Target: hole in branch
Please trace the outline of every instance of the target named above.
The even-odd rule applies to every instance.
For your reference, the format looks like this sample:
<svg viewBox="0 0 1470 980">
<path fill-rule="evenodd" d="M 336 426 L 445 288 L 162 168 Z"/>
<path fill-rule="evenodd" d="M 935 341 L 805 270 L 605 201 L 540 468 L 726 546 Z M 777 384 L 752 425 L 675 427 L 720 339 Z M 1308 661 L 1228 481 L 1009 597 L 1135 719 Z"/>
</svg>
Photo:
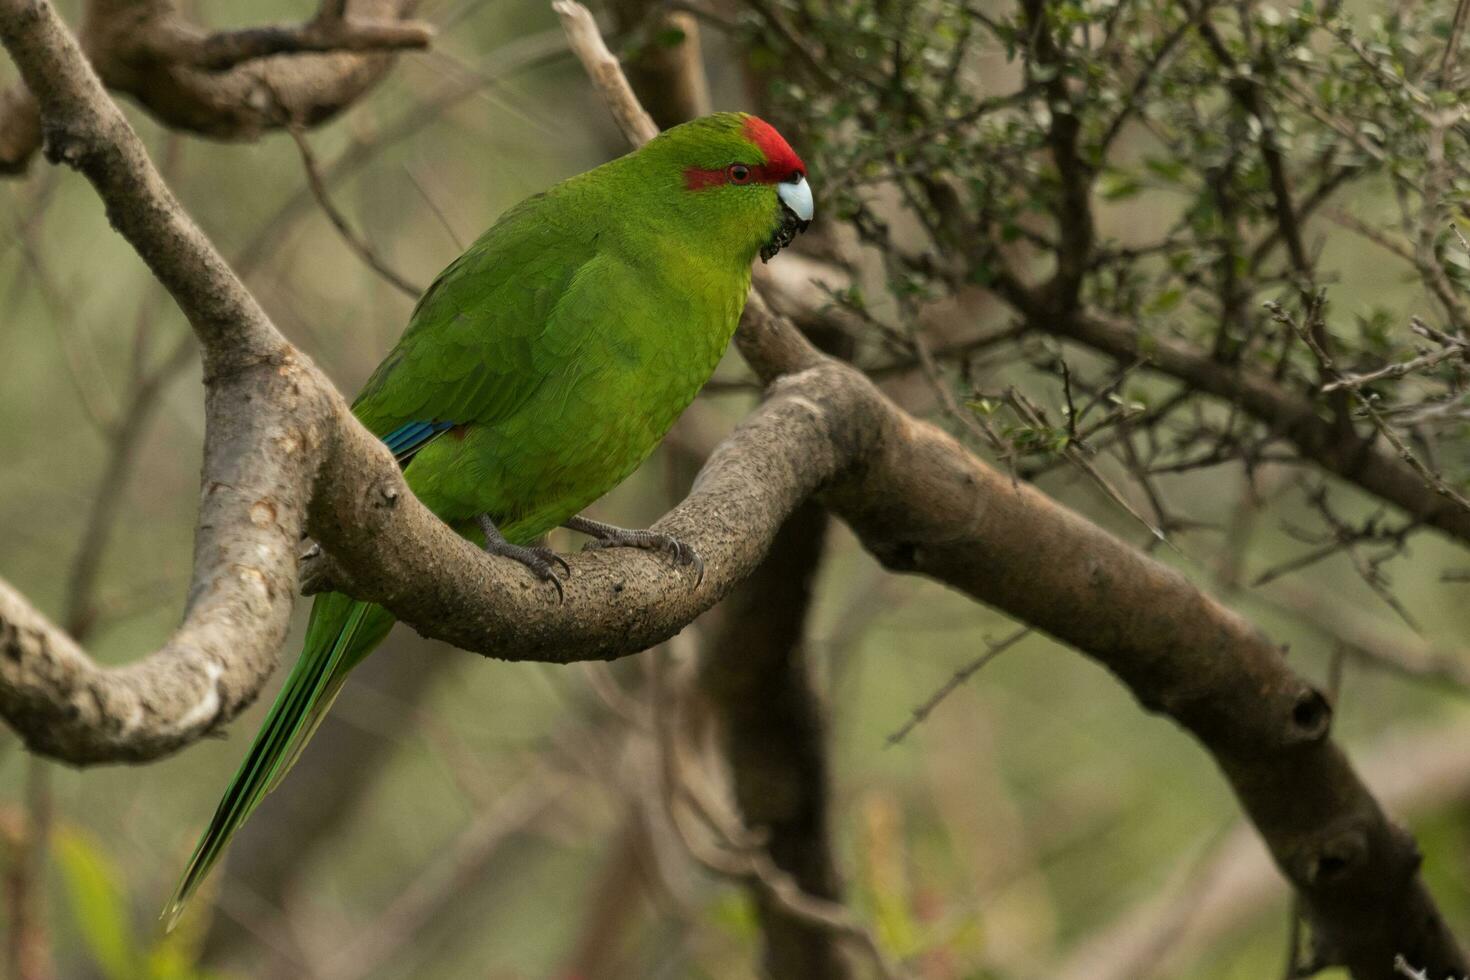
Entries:
<svg viewBox="0 0 1470 980">
<path fill-rule="evenodd" d="M 1308 742 L 1318 741 L 1326 737 L 1330 729 L 1332 710 L 1325 696 L 1314 688 L 1307 688 L 1298 694 L 1291 711 L 1291 731 L 1287 739 L 1289 743 Z"/>
</svg>

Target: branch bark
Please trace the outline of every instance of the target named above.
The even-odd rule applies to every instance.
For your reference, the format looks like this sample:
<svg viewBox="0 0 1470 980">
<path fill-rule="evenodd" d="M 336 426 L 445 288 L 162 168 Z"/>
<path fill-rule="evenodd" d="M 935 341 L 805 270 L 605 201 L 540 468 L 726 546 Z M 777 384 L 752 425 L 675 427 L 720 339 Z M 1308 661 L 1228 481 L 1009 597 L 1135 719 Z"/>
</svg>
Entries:
<svg viewBox="0 0 1470 980">
<path fill-rule="evenodd" d="M 418 0 L 354 0 L 342 11 L 327 3 L 314 19 L 301 25 L 278 25 L 211 33 L 186 21 L 172 0 L 89 0 L 80 38 L 95 71 L 109 89 L 130 95 L 166 126 L 218 139 L 249 140 L 286 125 L 313 125 L 327 120 L 356 101 L 386 74 L 397 51 L 428 46 L 433 31 L 425 24 L 408 19 Z M 22 85 L 0 92 L 0 174 L 23 174 L 43 139 L 38 102 Z"/>
<path fill-rule="evenodd" d="M 701 658 L 700 686 L 712 705 L 741 816 L 747 826 L 762 835 L 774 863 L 792 876 L 802 893 L 835 902 L 842 901 L 841 884 L 832 852 L 828 823 L 829 784 L 825 718 L 810 676 L 803 642 L 814 576 L 820 562 L 828 517 L 811 502 L 797 510 L 778 532 L 766 560 L 720 607 L 714 630 Z M 795 918 L 758 889 L 752 889 L 764 940 L 764 975 L 774 978 L 845 979 L 853 974 L 834 933 Z"/>
<path fill-rule="evenodd" d="M 648 554 L 595 552 L 574 558 L 565 607 L 554 605 L 520 565 L 487 556 L 439 522 L 411 496 L 386 449 L 354 420 L 340 395 L 307 359 L 292 350 L 170 195 L 68 32 L 45 0 L 0 0 L 0 36 L 41 107 L 51 155 L 80 169 L 99 191 L 111 218 L 175 298 L 199 337 L 205 364 L 207 431 L 194 582 L 183 625 L 163 649 L 128 667 L 100 668 L 11 588 L 0 588 L 0 713 L 36 750 L 77 763 L 157 758 L 202 736 L 252 699 L 274 664 L 296 583 L 293 548 L 304 525 L 326 549 L 325 578 L 363 598 L 380 601 L 421 632 L 500 657 L 561 662 L 629 655 L 673 634 L 751 573 L 784 520 L 812 495 L 848 523 L 887 568 L 925 574 L 1077 647 L 1115 672 L 1148 710 L 1166 712 L 1211 752 L 1298 894 L 1325 953 L 1361 978 L 1389 977 L 1397 953 L 1437 974 L 1465 974 L 1468 965 L 1418 875 L 1419 857 L 1410 837 L 1389 821 L 1328 735 L 1332 713 L 1325 697 L 1287 668 L 1280 650 L 1254 627 L 1169 569 L 1039 493 L 983 465 L 946 433 L 901 411 L 858 372 L 822 356 L 753 294 L 739 335 L 740 350 L 769 385 L 770 396 L 713 455 L 688 498 L 656 525 L 693 544 L 707 560 L 703 585 Z"/>
<path fill-rule="evenodd" d="M 433 31 L 423 23 L 387 21 L 376 22 L 324 14 L 302 25 L 271 25 L 207 34 L 175 21 L 167 21 L 168 28 L 145 42 L 146 48 L 157 58 L 213 72 L 223 71 L 247 61 L 283 54 L 338 52 L 378 52 L 428 47 Z"/>
</svg>

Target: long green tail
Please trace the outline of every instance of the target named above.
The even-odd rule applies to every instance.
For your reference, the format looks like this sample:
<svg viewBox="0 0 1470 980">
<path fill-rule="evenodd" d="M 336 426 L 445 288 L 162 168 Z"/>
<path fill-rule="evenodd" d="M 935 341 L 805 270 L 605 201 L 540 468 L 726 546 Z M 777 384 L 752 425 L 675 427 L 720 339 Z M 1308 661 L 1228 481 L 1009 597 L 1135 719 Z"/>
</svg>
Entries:
<svg viewBox="0 0 1470 980">
<path fill-rule="evenodd" d="M 291 768 L 329 710 L 350 670 L 378 645 L 394 623 L 391 614 L 380 606 L 359 602 L 339 593 L 326 593 L 316 598 L 311 612 L 303 652 L 287 678 L 186 867 L 174 896 L 162 913 L 166 931 L 174 927 L 188 901 L 222 855 L 232 836 Z"/>
</svg>

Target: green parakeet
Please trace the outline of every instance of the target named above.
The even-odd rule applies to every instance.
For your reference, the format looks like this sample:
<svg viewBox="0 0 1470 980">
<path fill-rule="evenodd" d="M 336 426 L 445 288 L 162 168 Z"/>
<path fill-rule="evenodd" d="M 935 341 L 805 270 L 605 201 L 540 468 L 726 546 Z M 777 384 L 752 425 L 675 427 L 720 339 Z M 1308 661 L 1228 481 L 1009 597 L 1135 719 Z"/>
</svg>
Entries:
<svg viewBox="0 0 1470 980">
<path fill-rule="evenodd" d="M 395 453 L 411 490 L 440 518 L 493 553 L 516 559 L 560 590 L 556 556 L 534 543 L 550 529 L 563 525 L 592 536 L 599 545 L 658 548 L 683 561 L 699 561 L 687 547 L 665 535 L 614 528 L 576 516 L 626 477 L 648 456 L 713 371 L 730 340 L 746 300 L 754 258 L 770 259 L 812 220 L 813 202 L 802 161 L 771 125 L 749 114 L 716 114 L 669 129 L 638 150 L 552 187 L 511 209 L 439 276 L 419 301 L 400 341 L 373 374 L 352 406 L 357 417 Z M 205 831 L 163 916 L 170 928 L 239 827 L 287 772 L 324 717 L 350 670 L 380 643 L 395 621 L 387 609 L 334 592 L 316 597 L 300 655 Z"/>
</svg>

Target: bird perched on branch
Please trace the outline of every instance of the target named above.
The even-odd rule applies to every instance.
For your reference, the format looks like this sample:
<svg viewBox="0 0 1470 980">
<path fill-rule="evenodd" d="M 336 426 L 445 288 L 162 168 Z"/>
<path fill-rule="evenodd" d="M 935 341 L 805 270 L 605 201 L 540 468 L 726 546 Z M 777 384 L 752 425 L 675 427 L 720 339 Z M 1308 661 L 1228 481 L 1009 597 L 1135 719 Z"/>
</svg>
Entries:
<svg viewBox="0 0 1470 980">
<path fill-rule="evenodd" d="M 368 381 L 352 407 L 358 419 L 393 451 L 413 492 L 442 520 L 492 553 L 518 561 L 561 594 L 565 562 L 535 542 L 559 525 L 592 536 L 591 546 L 653 548 L 702 574 L 701 560 L 687 545 L 662 533 L 618 528 L 579 517 L 579 512 L 626 478 L 647 457 L 710 376 L 728 344 L 745 303 L 755 256 L 768 261 L 811 222 L 814 206 L 803 163 L 773 127 L 750 114 L 715 114 L 667 130 L 642 148 L 551 188 L 511 209 L 439 277 L 419 300 L 404 335 Z M 327 592 L 314 599 L 304 647 L 202 837 L 163 916 L 170 929 L 239 827 L 288 771 L 326 714 L 350 670 L 380 643 L 395 621 L 386 608 Z"/>
</svg>

